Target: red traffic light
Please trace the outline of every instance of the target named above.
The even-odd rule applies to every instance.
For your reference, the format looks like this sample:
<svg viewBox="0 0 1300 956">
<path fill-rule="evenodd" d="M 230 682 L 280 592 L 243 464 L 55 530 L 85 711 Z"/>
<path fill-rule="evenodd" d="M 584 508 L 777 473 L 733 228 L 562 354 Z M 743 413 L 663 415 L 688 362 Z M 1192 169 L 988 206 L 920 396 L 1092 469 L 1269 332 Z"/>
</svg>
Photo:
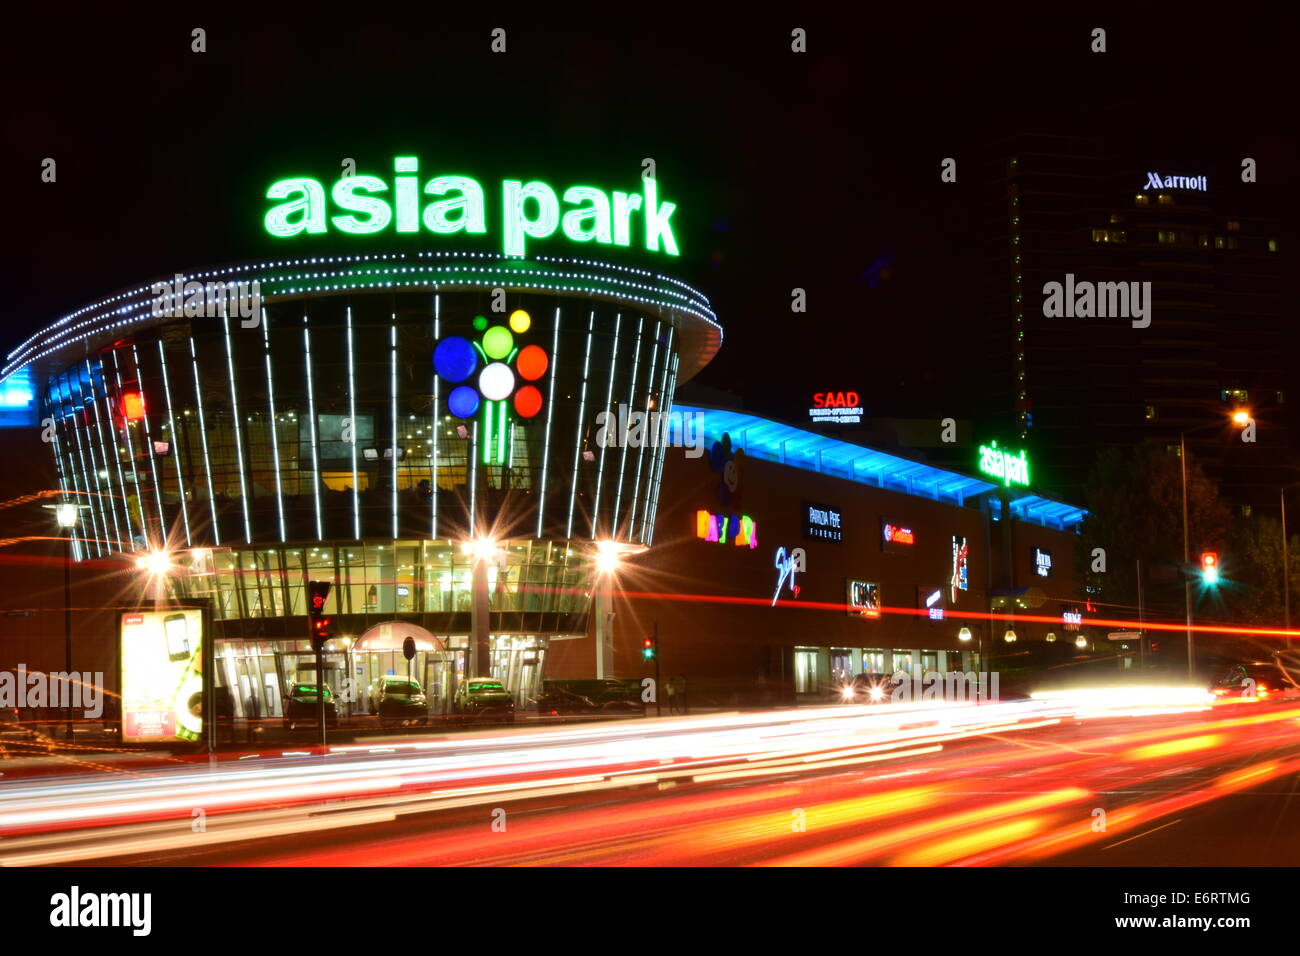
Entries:
<svg viewBox="0 0 1300 956">
<path fill-rule="evenodd" d="M 1219 578 L 1218 565 L 1218 557 L 1216 552 L 1203 552 L 1201 555 L 1201 564 L 1203 580 L 1208 584 L 1217 583 Z"/>
<path fill-rule="evenodd" d="M 656 651 L 654 638 L 649 637 L 643 638 L 643 659 L 650 660 L 654 658 Z"/>
</svg>

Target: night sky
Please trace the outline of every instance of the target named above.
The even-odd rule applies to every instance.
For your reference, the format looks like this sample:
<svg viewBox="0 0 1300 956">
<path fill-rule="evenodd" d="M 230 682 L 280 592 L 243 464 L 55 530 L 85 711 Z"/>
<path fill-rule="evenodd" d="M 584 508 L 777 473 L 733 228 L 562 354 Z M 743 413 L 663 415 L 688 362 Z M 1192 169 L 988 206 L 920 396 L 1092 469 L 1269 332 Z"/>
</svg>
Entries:
<svg viewBox="0 0 1300 956">
<path fill-rule="evenodd" d="M 1292 33 L 1253 6 L 1228 22 L 1209 22 L 1193 8 L 1163 5 L 1111 14 L 1008 13 L 993 9 L 948 14 L 926 7 L 912 19 L 837 20 L 752 13 L 710 20 L 647 8 L 623 20 L 494 14 L 449 22 L 441 7 L 367 23 L 370 7 L 350 3 L 359 26 L 320 6 L 304 17 L 166 12 L 137 22 L 55 8 L 6 14 L 4 162 L 10 193 L 3 321 L 5 348 L 71 310 L 142 278 L 263 255 L 362 251 L 350 236 L 276 244 L 261 229 L 269 182 L 305 172 L 332 183 L 346 155 L 364 171 L 390 177 L 393 155 L 418 154 L 421 177 L 464 172 L 484 180 L 492 218 L 501 177 L 636 190 L 643 156 L 656 159 L 661 192 L 675 203 L 680 261 L 651 256 L 648 262 L 697 285 L 711 300 L 727 332 L 723 350 L 698 381 L 737 392 L 757 411 L 797 421 L 814 390 L 853 388 L 861 392 L 869 414 L 930 415 L 961 400 L 964 364 L 979 336 L 982 209 L 976 160 L 997 138 L 1017 130 L 1101 135 L 1117 151 L 1179 158 L 1182 168 L 1223 167 L 1248 154 L 1260 161 L 1260 206 L 1282 220 L 1283 251 L 1295 258 L 1298 191 Z M 389 229 L 377 247 L 434 246 L 429 233 L 401 241 Z M 808 290 L 808 315 L 790 315 L 790 289 Z M 958 158 L 958 183 L 940 183 L 939 161 Z M 1088 52 L 1094 25 L 1108 30 L 1108 53 Z M 809 53 L 790 53 L 790 29 L 807 29 Z M 507 29 L 507 54 L 490 52 L 490 30 Z M 41 160 L 57 159 L 58 183 L 40 182 Z M 206 28 L 208 53 L 189 50 L 194 26 Z M 541 250 L 558 256 L 582 251 L 555 241 Z"/>
</svg>

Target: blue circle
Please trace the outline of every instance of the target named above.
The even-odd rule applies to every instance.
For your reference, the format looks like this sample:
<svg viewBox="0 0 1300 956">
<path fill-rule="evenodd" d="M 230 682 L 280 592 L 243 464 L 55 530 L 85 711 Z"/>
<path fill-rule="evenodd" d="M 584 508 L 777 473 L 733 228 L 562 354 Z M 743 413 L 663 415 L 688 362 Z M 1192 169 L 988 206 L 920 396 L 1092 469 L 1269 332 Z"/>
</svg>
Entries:
<svg viewBox="0 0 1300 956">
<path fill-rule="evenodd" d="M 479 408 L 480 396 L 475 388 L 468 386 L 459 386 L 451 391 L 448 396 L 448 410 L 455 416 L 463 419 L 472 417 Z"/>
<path fill-rule="evenodd" d="M 477 369 L 478 357 L 472 344 L 463 337 L 454 336 L 443 339 L 437 346 L 434 353 L 434 366 L 437 373 L 446 380 L 452 382 L 461 382 L 469 378 Z"/>
</svg>

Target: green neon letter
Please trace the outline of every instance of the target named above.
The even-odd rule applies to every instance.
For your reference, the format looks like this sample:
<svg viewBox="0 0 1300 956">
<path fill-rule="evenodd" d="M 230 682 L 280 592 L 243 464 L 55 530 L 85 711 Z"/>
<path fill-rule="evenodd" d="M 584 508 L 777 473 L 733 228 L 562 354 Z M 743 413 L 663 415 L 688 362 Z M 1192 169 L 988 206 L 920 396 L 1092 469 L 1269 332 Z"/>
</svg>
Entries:
<svg viewBox="0 0 1300 956">
<path fill-rule="evenodd" d="M 613 193 L 614 203 L 614 243 L 621 246 L 630 246 L 630 219 L 632 212 L 640 209 L 642 202 L 642 197 L 638 195 L 631 195 L 617 191 Z"/>
<path fill-rule="evenodd" d="M 332 196 L 335 204 L 344 209 L 365 214 L 370 218 L 360 219 L 353 216 L 335 216 L 330 219 L 335 226 L 345 232 L 357 234 L 374 233 L 387 227 L 392 217 L 391 207 L 384 200 L 356 194 L 356 190 L 375 192 L 386 191 L 388 187 L 381 179 L 372 176 L 355 176 L 341 178 L 333 187 Z"/>
<path fill-rule="evenodd" d="M 480 184 L 472 178 L 457 176 L 446 176 L 431 179 L 424 189 L 425 193 L 433 195 L 444 195 L 453 189 L 461 194 L 460 198 L 446 199 L 432 202 L 424 209 L 423 220 L 426 228 L 436 233 L 448 234 L 463 230 L 472 233 L 486 233 L 484 196 Z M 454 219 L 449 214 L 460 210 L 460 216 Z"/>
<path fill-rule="evenodd" d="M 319 181 L 309 178 L 293 178 L 275 182 L 269 188 L 265 198 L 272 199 L 288 199 L 294 193 L 299 194 L 297 198 L 273 207 L 265 214 L 264 225 L 269 234 L 276 237 L 291 237 L 305 230 L 310 233 L 322 233 L 326 231 L 325 216 L 325 197 L 323 187 Z M 298 219 L 291 221 L 290 217 L 296 213 L 302 213 Z"/>
<path fill-rule="evenodd" d="M 418 185 L 418 176 L 395 176 L 396 204 L 396 230 L 400 233 L 419 232 Z M 396 157 L 394 161 L 395 171 L 399 173 L 418 173 L 418 157 Z"/>
<path fill-rule="evenodd" d="M 554 233 L 559 223 L 558 201 L 553 190 L 547 184 L 535 181 L 523 185 L 520 181 L 504 180 L 503 188 L 504 254 L 523 256 L 525 249 L 525 235 L 534 238 L 546 238 Z M 537 201 L 539 215 L 534 219 L 527 219 L 524 206 L 529 198 Z"/>
<path fill-rule="evenodd" d="M 657 200 L 657 184 L 655 179 L 647 177 L 644 181 L 645 204 L 646 248 L 650 251 L 658 251 L 660 236 L 663 240 L 664 251 L 670 255 L 678 255 L 678 248 L 668 220 L 675 209 L 675 204 L 666 202 L 659 206 Z"/>
<path fill-rule="evenodd" d="M 573 186 L 564 193 L 564 202 L 573 204 L 588 203 L 589 205 L 566 211 L 563 218 L 563 232 L 570 239 L 576 241 L 589 241 L 593 239 L 606 245 L 612 242 L 609 200 L 603 190 L 585 186 Z M 590 219 L 590 225 L 585 224 Z"/>
</svg>

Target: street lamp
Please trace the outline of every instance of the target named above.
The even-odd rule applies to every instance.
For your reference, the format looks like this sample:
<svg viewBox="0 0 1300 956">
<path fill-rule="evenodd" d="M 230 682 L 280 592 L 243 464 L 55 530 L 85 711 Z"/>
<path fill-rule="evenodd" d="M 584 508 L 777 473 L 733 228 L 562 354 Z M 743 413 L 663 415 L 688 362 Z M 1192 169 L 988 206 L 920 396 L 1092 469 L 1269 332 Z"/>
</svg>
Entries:
<svg viewBox="0 0 1300 956">
<path fill-rule="evenodd" d="M 1182 487 L 1184 546 L 1183 560 L 1185 583 L 1185 610 L 1189 677 L 1195 681 L 1195 656 L 1192 623 L 1192 581 L 1186 570 L 1190 562 L 1187 473 L 1185 436 L 1188 430 L 1182 430 L 1180 434 L 1180 464 Z M 1236 427 L 1244 427 L 1252 421 L 1248 408 L 1238 408 L 1230 418 Z"/>
<path fill-rule="evenodd" d="M 596 675 L 599 680 L 604 678 L 613 661 L 613 638 L 612 621 L 614 616 L 611 587 L 625 556 L 642 553 L 647 550 L 647 546 L 620 542 L 610 539 L 596 540 L 593 562 L 597 580 L 593 595 L 596 617 L 595 649 L 596 653 Z"/>
<path fill-rule="evenodd" d="M 57 525 L 64 531 L 65 549 L 64 577 L 65 643 L 65 669 L 68 681 L 72 680 L 72 635 L 70 570 L 73 559 L 73 545 L 80 512 L 90 506 L 69 502 L 64 502 L 54 505 L 44 505 L 46 509 L 53 510 Z M 67 740 L 72 741 L 74 733 L 71 711 L 69 710 L 66 728 Z"/>
</svg>

